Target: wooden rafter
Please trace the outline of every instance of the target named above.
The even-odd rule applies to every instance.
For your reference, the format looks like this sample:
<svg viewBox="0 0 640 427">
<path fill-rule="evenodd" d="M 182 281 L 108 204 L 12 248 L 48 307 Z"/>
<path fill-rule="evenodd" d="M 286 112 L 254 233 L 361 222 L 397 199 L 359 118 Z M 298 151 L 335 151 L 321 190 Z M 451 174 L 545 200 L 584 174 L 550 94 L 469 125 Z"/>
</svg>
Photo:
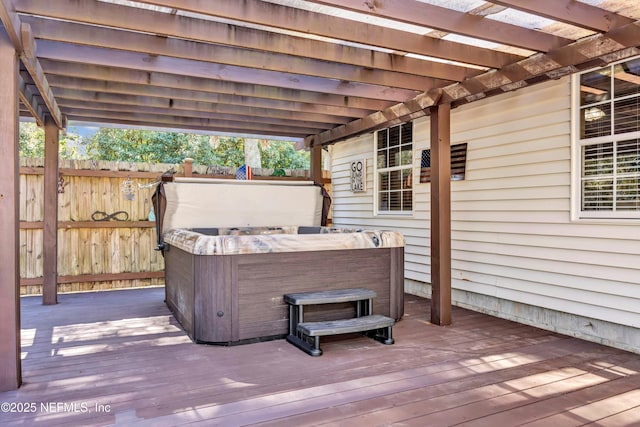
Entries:
<svg viewBox="0 0 640 427">
<path fill-rule="evenodd" d="M 302 102 L 291 100 L 281 100 L 220 93 L 212 93 L 195 90 L 147 85 L 138 85 L 130 83 L 110 82 L 105 82 L 97 80 L 49 74 L 49 80 L 56 97 L 71 97 L 75 99 L 87 99 L 91 96 L 103 97 L 112 95 L 122 101 L 129 99 L 129 97 L 154 98 L 162 99 L 168 103 L 173 100 L 174 105 L 179 105 L 180 101 L 196 103 L 236 106 L 274 110 L 290 111 L 335 117 L 339 121 L 343 119 L 348 121 L 371 113 L 373 109 L 366 109 L 343 107 L 339 105 L 322 105 L 312 102 Z M 94 93 L 94 96 L 87 93 Z M 154 102 L 150 100 L 146 102 Z"/>
<path fill-rule="evenodd" d="M 167 39 L 145 34 L 125 32 L 106 28 L 98 28 L 86 25 L 29 17 L 25 17 L 24 22 L 32 25 L 35 29 L 34 36 L 40 39 L 125 51 L 205 62 L 264 70 L 364 83 L 382 86 L 416 90 L 439 86 L 451 81 L 451 75 L 457 75 L 455 80 L 462 80 L 467 76 L 463 67 L 454 67 L 461 71 L 457 73 L 447 67 L 438 73 L 439 79 L 400 72 L 375 69 L 362 70 L 363 67 L 275 53 L 261 52 L 171 38 Z M 449 78 L 442 80 L 449 74 Z"/>
<path fill-rule="evenodd" d="M 114 113 L 139 113 L 134 121 L 149 126 L 166 126 L 166 120 L 175 115 L 172 127 L 187 119 L 186 125 L 200 129 L 207 123 L 230 130 L 237 123 L 239 132 L 249 134 L 253 123 L 256 132 L 283 130 L 283 136 L 300 137 L 300 129 L 317 129 L 313 140 L 324 143 L 421 116 L 441 89 L 441 101 L 457 105 L 575 72 L 574 64 L 583 67 L 598 65 L 599 52 L 613 52 L 617 43 L 624 47 L 637 45 L 636 34 L 615 33 L 631 24 L 633 14 L 625 16 L 572 0 L 530 2 L 507 0 L 485 4 L 466 13 L 455 11 L 445 1 L 438 6 L 420 1 L 309 0 L 285 5 L 257 0 L 203 2 L 199 0 L 142 0 L 158 8 L 150 10 L 135 4 L 90 0 L 59 0 L 53 3 L 34 0 L 4 0 L 10 25 L 23 28 L 28 35 L 18 34 L 25 56 L 34 56 L 51 82 L 50 95 L 60 97 L 62 112 L 80 118 L 115 120 Z M 577 26 L 571 38 L 568 24 L 560 27 L 564 38 L 550 33 L 552 29 L 533 30 L 487 17 L 511 8 Z M 594 54 L 577 49 L 563 49 L 585 33 L 606 31 L 613 46 L 592 46 Z M 496 50 L 437 38 L 447 34 L 460 35 L 502 43 Z M 526 58 L 506 51 L 525 53 L 520 47 L 539 52 Z M 25 111 L 34 109 L 27 96 L 22 96 Z M 407 23 L 418 25 L 410 32 L 403 25 Z M 311 11 L 310 2 L 325 5 Z M 384 23 L 367 15 L 387 19 Z M 290 125 L 287 133 L 283 120 Z"/>
<path fill-rule="evenodd" d="M 368 116 L 310 137 L 305 140 L 305 146 L 310 147 L 317 145 L 323 145 L 335 142 L 339 140 L 391 126 L 415 119 L 426 115 L 425 110 L 438 103 L 442 95 L 442 89 L 435 89 L 427 93 L 421 94 L 414 98 L 408 102 L 397 104 L 382 111 L 374 113 Z"/>
<path fill-rule="evenodd" d="M 149 71 L 167 73 L 178 73 L 188 76 L 242 83 L 250 83 L 327 93 L 384 100 L 393 100 L 400 101 L 415 95 L 417 91 L 354 82 L 350 82 L 286 73 L 216 64 L 204 64 L 198 61 L 121 51 L 41 40 L 38 44 L 38 55 L 43 58 L 67 62 L 119 67 L 129 69 L 142 69 Z"/>
<path fill-rule="evenodd" d="M 124 125 L 147 126 L 156 126 L 160 125 L 167 128 L 177 129 L 216 130 L 222 132 L 233 132 L 242 133 L 242 131 L 259 133 L 265 135 L 282 136 L 282 135 L 302 137 L 320 132 L 319 128 L 291 128 L 286 125 L 260 124 L 249 122 L 237 122 L 225 120 L 219 120 L 144 113 L 118 112 L 81 109 L 70 109 L 67 115 L 69 120 L 81 120 L 91 122 L 115 123 Z"/>
<path fill-rule="evenodd" d="M 38 102 L 36 98 L 36 94 L 33 90 L 31 85 L 26 84 L 22 76 L 18 76 L 18 80 L 19 96 L 21 101 L 21 105 L 25 107 L 29 114 L 31 116 L 35 119 L 37 124 L 40 126 L 44 126 L 44 114 L 42 108 Z"/>
<path fill-rule="evenodd" d="M 12 0 L 0 0 L 0 21 L 2 24 L 17 52 L 19 52 L 22 63 L 32 78 L 47 109 L 58 127 L 63 127 L 63 118 L 49 87 L 46 77 L 38 60 L 35 56 L 34 42 L 30 27 L 27 25 L 22 24 L 17 14 Z M 39 121 L 43 120 L 38 116 Z"/>
<path fill-rule="evenodd" d="M 382 2 L 355 0 L 308 0 L 314 3 L 329 5 L 386 18 L 448 32 L 519 47 L 530 50 L 546 52 L 552 49 L 571 43 L 572 40 L 498 21 L 490 21 L 481 16 L 469 14 L 430 4 L 412 0 L 386 0 Z"/>
<path fill-rule="evenodd" d="M 569 24 L 594 31 L 606 32 L 618 27 L 633 23 L 632 19 L 619 15 L 585 3 L 572 0 L 538 0 L 534 1 L 526 0 L 491 0 L 492 3 L 501 5 Z"/>
<path fill-rule="evenodd" d="M 141 2 L 159 6 L 172 7 L 186 11 L 300 32 L 306 34 L 313 34 L 346 41 L 385 48 L 402 52 L 407 52 L 489 67 L 499 67 L 522 58 L 516 55 L 480 48 L 470 45 L 432 38 L 384 27 L 292 8 L 257 0 L 243 0 L 240 6 L 236 0 L 220 0 L 205 2 L 194 0 L 145 0 Z"/>
<path fill-rule="evenodd" d="M 22 50 L 22 35 L 20 31 L 20 21 L 16 13 L 14 5 L 12 0 L 0 0 L 0 20 L 4 29 L 15 49 L 19 52 Z"/>
<path fill-rule="evenodd" d="M 292 89 L 246 83 L 240 83 L 186 76 L 170 73 L 151 72 L 142 70 L 118 68 L 114 67 L 54 61 L 41 60 L 49 75 L 96 80 L 103 83 L 108 87 L 121 83 L 149 87 L 155 90 L 159 88 L 165 88 L 210 94 L 233 95 L 242 97 L 286 101 L 319 105 L 342 106 L 346 108 L 377 111 L 393 104 L 388 101 L 307 91 L 300 91 Z"/>
<path fill-rule="evenodd" d="M 400 55 L 316 40 L 241 27 L 236 27 L 233 32 L 229 32 L 227 24 L 168 14 L 106 3 L 96 3 L 88 0 L 51 2 L 33 1 L 20 2 L 19 7 L 23 12 L 43 17 L 61 19 L 102 26 L 99 30 L 107 33 L 99 37 L 95 34 L 89 34 L 90 39 L 97 39 L 103 42 L 110 38 L 116 40 L 124 38 L 128 44 L 136 44 L 128 39 L 133 33 L 125 33 L 121 36 L 114 36 L 107 31 L 108 27 L 127 30 L 219 45 L 259 51 L 275 55 L 274 60 L 280 55 L 289 55 L 294 60 L 309 59 L 326 61 L 368 68 L 453 80 L 461 80 L 476 75 L 480 71 L 455 65 L 434 62 L 425 64 L 425 61 Z M 36 36 L 43 37 L 45 30 L 49 35 L 54 31 L 57 37 L 68 35 L 78 37 L 75 33 L 82 27 L 63 28 L 63 21 L 49 21 L 49 26 L 45 28 L 42 22 L 46 18 L 24 17 L 23 21 L 32 23 L 34 27 L 43 27 Z M 91 29 L 98 30 L 94 25 Z"/>
<path fill-rule="evenodd" d="M 98 110 L 106 112 L 141 113 L 162 116 L 207 119 L 228 123 L 239 122 L 251 123 L 256 125 L 263 124 L 271 124 L 285 127 L 290 126 L 295 133 L 296 128 L 311 129 L 328 129 L 332 127 L 333 123 L 305 120 L 301 117 L 295 117 L 289 112 L 281 112 L 274 114 L 269 114 L 265 111 L 262 117 L 259 113 L 260 109 L 224 112 L 224 111 L 213 111 L 189 109 L 146 106 L 138 104 L 115 103 L 65 99 L 61 97 L 59 102 L 69 114 L 80 115 L 80 110 Z"/>
<path fill-rule="evenodd" d="M 70 106 L 90 105 L 94 103 L 105 107 L 109 104 L 114 108 L 125 108 L 128 112 L 137 107 L 164 110 L 166 114 L 172 114 L 183 115 L 192 112 L 206 113 L 212 117 L 216 115 L 236 115 L 249 117 L 253 120 L 260 121 L 260 119 L 276 118 L 290 121 L 294 126 L 299 122 L 309 123 L 313 122 L 322 123 L 330 128 L 332 123 L 349 123 L 350 118 L 310 112 L 306 113 L 292 110 L 252 107 L 245 106 L 167 98 L 121 94 L 105 92 L 96 92 L 73 89 L 55 89 L 54 91 L 61 107 Z"/>
</svg>

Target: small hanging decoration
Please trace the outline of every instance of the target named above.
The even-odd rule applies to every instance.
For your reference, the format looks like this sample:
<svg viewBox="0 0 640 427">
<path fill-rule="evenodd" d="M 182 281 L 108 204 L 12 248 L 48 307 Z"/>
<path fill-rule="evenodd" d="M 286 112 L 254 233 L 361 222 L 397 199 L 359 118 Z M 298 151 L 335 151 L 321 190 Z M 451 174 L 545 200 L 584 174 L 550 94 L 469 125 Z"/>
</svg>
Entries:
<svg viewBox="0 0 640 427">
<path fill-rule="evenodd" d="M 128 177 L 127 178 L 127 179 L 123 181 L 121 188 L 121 192 L 123 193 L 123 197 L 127 200 L 131 201 L 135 200 L 135 186 L 133 181 Z"/>
<path fill-rule="evenodd" d="M 62 194 L 65 192 L 65 186 L 69 183 L 66 183 L 63 176 L 61 175 L 60 175 L 58 180 L 57 189 L 57 193 Z"/>
</svg>

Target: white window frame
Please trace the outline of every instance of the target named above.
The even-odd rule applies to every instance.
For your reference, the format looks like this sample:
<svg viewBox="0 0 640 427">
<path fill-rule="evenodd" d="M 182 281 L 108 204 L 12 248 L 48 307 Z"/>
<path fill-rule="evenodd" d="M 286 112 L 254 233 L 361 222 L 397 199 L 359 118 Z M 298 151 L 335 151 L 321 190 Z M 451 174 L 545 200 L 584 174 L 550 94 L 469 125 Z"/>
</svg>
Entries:
<svg viewBox="0 0 640 427">
<path fill-rule="evenodd" d="M 612 69 L 617 64 L 640 58 L 630 58 L 610 64 L 604 67 L 598 67 L 579 73 L 574 74 L 572 78 L 572 100 L 571 105 L 572 113 L 571 117 L 572 123 L 572 159 L 571 178 L 572 192 L 571 217 L 573 221 L 588 220 L 593 220 L 597 221 L 608 220 L 616 222 L 634 220 L 640 220 L 640 211 L 610 210 L 582 210 L 582 168 L 582 150 L 584 146 L 606 143 L 613 143 L 614 147 L 618 142 L 635 139 L 640 139 L 640 131 L 619 134 L 615 134 L 613 124 L 611 128 L 611 133 L 606 136 L 585 139 L 581 139 L 581 124 L 580 87 L 581 75 L 601 69 L 610 67 Z M 611 78 L 611 99 L 602 103 L 610 103 L 627 97 L 615 98 L 613 87 L 613 78 Z M 614 153 L 613 179 L 617 178 L 615 165 L 616 157 Z"/>
<path fill-rule="evenodd" d="M 410 164 L 384 168 L 379 168 L 377 159 L 378 153 L 378 133 L 384 131 L 407 124 L 405 123 L 376 131 L 374 134 L 373 145 L 373 176 L 374 180 L 373 185 L 374 194 L 373 201 L 373 212 L 375 216 L 395 216 L 410 217 L 414 215 L 415 209 L 415 160 L 415 123 L 410 122 L 412 127 L 411 154 L 411 160 Z M 379 210 L 379 196 L 381 191 L 379 188 L 379 172 L 389 172 L 408 169 L 412 183 L 411 187 L 412 201 L 412 205 L 411 210 Z"/>
</svg>

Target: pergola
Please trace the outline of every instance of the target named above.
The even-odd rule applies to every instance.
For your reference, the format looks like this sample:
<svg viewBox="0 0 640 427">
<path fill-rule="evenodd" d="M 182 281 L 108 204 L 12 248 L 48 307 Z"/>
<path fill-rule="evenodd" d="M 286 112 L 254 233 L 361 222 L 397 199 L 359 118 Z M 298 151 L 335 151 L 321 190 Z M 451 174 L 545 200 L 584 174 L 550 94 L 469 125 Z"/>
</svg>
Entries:
<svg viewBox="0 0 640 427">
<path fill-rule="evenodd" d="M 640 54 L 640 7 L 636 0 L 491 0 L 322 0 L 162 0 L 137 2 L 114 0 L 0 0 L 0 226 L 0 258 L 4 263 L 0 275 L 0 392 L 20 386 L 20 345 L 18 247 L 18 115 L 32 117 L 45 128 L 44 304 L 56 303 L 58 135 L 68 122 L 205 131 L 295 139 L 312 151 L 312 176 L 319 181 L 322 146 L 427 115 L 431 116 L 432 177 L 431 192 L 432 322 L 450 324 L 450 185 L 449 132 L 451 108 Z"/>
</svg>

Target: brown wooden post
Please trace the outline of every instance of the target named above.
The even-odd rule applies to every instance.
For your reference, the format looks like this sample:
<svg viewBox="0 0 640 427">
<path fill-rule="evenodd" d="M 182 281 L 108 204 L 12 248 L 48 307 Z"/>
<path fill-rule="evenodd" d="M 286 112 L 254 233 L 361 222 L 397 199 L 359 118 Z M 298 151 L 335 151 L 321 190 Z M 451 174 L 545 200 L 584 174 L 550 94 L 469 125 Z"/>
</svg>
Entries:
<svg viewBox="0 0 640 427">
<path fill-rule="evenodd" d="M 310 161 L 310 169 L 311 179 L 317 184 L 322 184 L 322 147 L 320 144 L 315 143 L 311 146 Z"/>
<path fill-rule="evenodd" d="M 186 177 L 190 177 L 192 176 L 193 164 L 194 159 L 190 158 L 186 158 L 183 160 L 184 164 L 184 176 Z"/>
<path fill-rule="evenodd" d="M 451 325 L 451 199 L 450 186 L 451 165 L 450 142 L 450 104 L 442 104 L 430 108 L 431 162 L 431 284 L 432 288 L 431 307 L 431 322 L 440 325 Z"/>
<path fill-rule="evenodd" d="M 46 114 L 44 123 L 45 133 L 44 183 L 44 213 L 43 236 L 43 305 L 57 304 L 57 292 L 58 276 L 57 272 L 58 224 L 58 195 L 59 157 L 59 130 L 52 117 Z"/>
<path fill-rule="evenodd" d="M 0 195 L 0 257 L 2 264 L 0 271 L 0 391 L 16 390 L 21 384 L 20 335 L 19 266 L 19 181 L 18 136 L 19 132 L 18 117 L 18 57 L 2 26 L 0 25 Z"/>
</svg>

